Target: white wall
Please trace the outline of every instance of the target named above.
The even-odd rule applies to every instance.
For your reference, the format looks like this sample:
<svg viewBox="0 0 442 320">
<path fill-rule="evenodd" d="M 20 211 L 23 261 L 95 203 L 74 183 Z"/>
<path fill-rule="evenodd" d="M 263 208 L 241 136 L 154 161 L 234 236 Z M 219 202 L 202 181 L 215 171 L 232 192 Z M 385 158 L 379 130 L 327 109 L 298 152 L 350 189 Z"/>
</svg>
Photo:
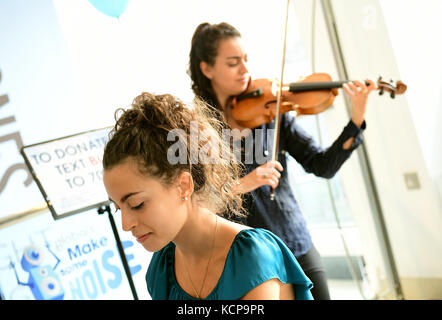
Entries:
<svg viewBox="0 0 442 320">
<path fill-rule="evenodd" d="M 25 145 L 34 143 L 81 131 L 83 121 L 77 121 L 73 119 L 88 119 L 88 115 L 83 110 L 72 103 L 72 99 L 78 92 L 74 86 L 72 69 L 64 45 L 62 33 L 57 22 L 56 14 L 51 1 L 47 0 L 34 1 L 24 0 L 16 1 L 0 1 L 0 69 L 2 76 L 0 84 L 0 95 L 7 95 L 9 102 L 0 107 L 0 119 L 14 117 L 16 121 L 0 126 L 0 137 L 16 133 L 20 142 Z M 0 192 L 0 201 L 1 205 L 0 218 L 41 205 L 44 201 L 35 184 L 23 184 L 29 175 L 23 170 L 14 170 L 10 176 L 6 174 L 7 170 L 16 164 L 23 164 L 23 159 L 19 152 L 21 146 L 11 140 L 0 143 L 0 178 L 6 187 Z M 75 121 L 69 123 L 69 118 Z"/>
<path fill-rule="evenodd" d="M 430 178 L 437 186 L 442 198 L 442 144 L 440 140 L 442 136 L 442 128 L 440 124 L 442 117 L 442 62 L 440 58 L 442 54 L 442 43 L 436 39 L 442 27 L 442 2 L 438 0 L 425 0 L 421 1 L 403 0 L 384 0 L 379 2 L 383 14 L 396 61 L 402 75 L 407 81 L 410 88 L 407 94 L 407 99 L 410 111 Z"/>
<path fill-rule="evenodd" d="M 392 100 L 385 96 L 376 96 L 370 97 L 366 119 L 368 127 L 364 134 L 365 142 L 377 187 L 385 220 L 398 270 L 406 297 L 419 298 L 440 298 L 440 290 L 436 287 L 442 277 L 442 238 L 439 233 L 442 228 L 442 218 L 439 194 L 435 181 L 440 162 L 434 165 L 441 156 L 435 154 L 434 146 L 440 146 L 440 138 L 433 132 L 441 130 L 431 124 L 440 122 L 440 103 L 440 81 L 439 62 L 433 63 L 434 57 L 421 64 L 425 57 L 417 58 L 423 52 L 427 52 L 431 56 L 440 49 L 434 45 L 435 39 L 422 40 L 421 33 L 415 33 L 416 40 L 410 35 L 393 51 L 391 36 L 384 20 L 382 8 L 377 0 L 346 1 L 342 0 L 333 0 L 332 4 L 336 19 L 337 27 L 348 72 L 351 79 L 362 79 L 368 76 L 374 78 L 381 74 L 386 79 L 401 79 L 409 85 L 407 93 Z M 360 177 L 354 174 L 358 164 L 352 159 L 341 170 L 347 195 L 365 240 L 367 253 L 374 252 L 375 238 L 373 221 L 369 219 L 362 203 L 367 200 L 360 197 L 365 193 L 361 188 Z M 395 16 L 405 17 L 410 28 L 422 23 L 422 29 L 433 30 L 429 25 L 432 21 L 421 22 L 424 12 L 441 9 L 439 4 L 424 1 L 414 6 L 401 6 L 396 1 Z M 317 50 L 317 60 L 322 63 L 323 70 L 334 72 L 327 44 Z M 418 189 L 407 189 L 403 173 L 416 172 L 422 186 Z M 425 107 L 419 102 L 425 91 L 431 93 L 429 98 L 423 98 L 429 112 L 425 122 L 414 116 Z M 329 123 L 334 122 L 339 111 L 333 111 L 328 114 Z M 402 28 L 402 24 L 395 24 L 396 28 L 401 30 L 402 35 L 409 35 L 406 28 Z M 422 286 L 409 284 L 411 280 L 422 279 Z M 402 60 L 395 60 L 399 54 L 397 50 L 409 53 L 402 56 Z M 428 82 L 418 81 L 426 78 L 427 72 L 429 78 L 434 80 Z M 433 279 L 433 288 L 429 284 L 428 279 Z M 373 243 L 369 243 L 370 235 Z M 439 24 L 433 23 L 433 28 Z"/>
</svg>

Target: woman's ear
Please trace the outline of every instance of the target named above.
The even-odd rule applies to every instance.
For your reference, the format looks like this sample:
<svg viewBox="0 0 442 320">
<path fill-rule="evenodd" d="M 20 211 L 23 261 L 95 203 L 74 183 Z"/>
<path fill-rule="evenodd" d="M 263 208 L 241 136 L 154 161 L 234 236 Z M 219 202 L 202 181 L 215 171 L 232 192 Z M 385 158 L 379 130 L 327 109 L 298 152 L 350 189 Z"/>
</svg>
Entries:
<svg viewBox="0 0 442 320">
<path fill-rule="evenodd" d="M 194 186 L 192 177 L 190 173 L 186 171 L 184 171 L 178 176 L 177 181 L 177 185 L 180 191 L 180 196 L 183 200 L 187 200 L 190 199 L 191 195 L 193 194 Z"/>
<path fill-rule="evenodd" d="M 208 79 L 212 79 L 212 68 L 207 62 L 203 61 L 201 61 L 200 64 L 200 68 L 202 72 Z"/>
</svg>

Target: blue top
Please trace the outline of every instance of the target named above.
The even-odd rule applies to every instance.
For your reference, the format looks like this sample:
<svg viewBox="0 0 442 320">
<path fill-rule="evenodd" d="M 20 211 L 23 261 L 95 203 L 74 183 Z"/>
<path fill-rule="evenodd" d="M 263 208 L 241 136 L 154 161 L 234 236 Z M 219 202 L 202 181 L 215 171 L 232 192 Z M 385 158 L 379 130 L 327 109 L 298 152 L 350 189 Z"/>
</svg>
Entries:
<svg viewBox="0 0 442 320">
<path fill-rule="evenodd" d="M 313 300 L 310 290 L 313 286 L 302 270 L 294 256 L 282 241 L 272 233 L 263 229 L 243 229 L 236 235 L 228 253 L 223 271 L 214 290 L 204 299 L 209 300 L 235 300 L 240 298 L 260 284 L 270 279 L 277 278 L 283 283 L 290 283 L 294 285 L 296 300 Z M 146 276 L 147 288 L 153 300 L 198 300 L 185 292 L 179 285 L 176 279 L 174 269 L 175 244 L 171 242 L 161 250 L 153 254 Z"/>
<path fill-rule="evenodd" d="M 308 173 L 312 173 L 319 177 L 330 178 L 334 176 L 344 162 L 349 158 L 351 154 L 362 142 L 362 133 L 366 127 L 365 120 L 360 129 L 350 120 L 342 132 L 330 147 L 322 148 L 297 124 L 295 118 L 287 112 L 281 116 L 281 122 L 278 153 L 278 160 L 284 169 L 281 173 L 278 186 L 275 190 L 275 201 L 270 200 L 271 189 L 269 185 L 262 186 L 244 195 L 244 206 L 248 212 L 247 220 L 242 222 L 251 227 L 268 229 L 279 237 L 288 247 L 297 258 L 305 253 L 312 247 L 312 240 L 305 221 L 290 185 L 287 167 L 287 156 L 292 156 Z M 253 130 L 250 138 L 253 139 L 253 149 L 246 146 L 243 151 L 241 160 L 246 168 L 244 174 L 250 173 L 260 165 L 272 160 L 274 123 L 269 123 Z M 352 146 L 347 151 L 342 148 L 343 143 L 351 137 L 355 138 Z"/>
</svg>

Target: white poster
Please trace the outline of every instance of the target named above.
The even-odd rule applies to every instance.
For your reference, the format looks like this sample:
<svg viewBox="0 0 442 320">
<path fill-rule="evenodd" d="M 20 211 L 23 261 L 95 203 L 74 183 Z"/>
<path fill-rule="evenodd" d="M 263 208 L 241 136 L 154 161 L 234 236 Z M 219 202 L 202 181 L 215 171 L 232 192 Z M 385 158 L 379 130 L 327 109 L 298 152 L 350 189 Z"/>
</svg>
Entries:
<svg viewBox="0 0 442 320">
<path fill-rule="evenodd" d="M 3 300 L 77 300 L 134 299 L 117 247 L 115 237 L 111 228 L 107 213 L 99 215 L 95 209 L 86 212 L 54 221 L 49 212 L 12 226 L 0 230 L 0 294 Z M 138 299 L 151 299 L 148 294 L 144 277 L 150 260 L 150 254 L 123 233 L 121 240 L 132 277 L 134 280 Z"/>
<path fill-rule="evenodd" d="M 109 137 L 110 127 L 109 127 L 41 143 L 24 147 L 22 153 L 49 206 L 55 219 L 92 208 L 108 202 L 108 197 L 102 181 L 103 172 L 102 161 L 104 149 Z"/>
</svg>

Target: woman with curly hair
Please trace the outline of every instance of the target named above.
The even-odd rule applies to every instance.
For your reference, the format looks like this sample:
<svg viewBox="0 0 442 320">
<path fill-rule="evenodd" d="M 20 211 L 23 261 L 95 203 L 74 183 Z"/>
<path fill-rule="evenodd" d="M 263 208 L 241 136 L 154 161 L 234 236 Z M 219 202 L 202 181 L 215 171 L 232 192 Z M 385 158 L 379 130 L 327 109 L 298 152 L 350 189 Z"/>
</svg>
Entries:
<svg viewBox="0 0 442 320">
<path fill-rule="evenodd" d="M 239 217 L 244 216 L 240 194 L 231 191 L 237 186 L 241 168 L 224 146 L 221 136 L 223 125 L 213 114 L 214 110 L 198 100 L 190 107 L 172 95 L 157 95 L 143 93 L 134 99 L 131 108 L 122 111 L 116 122 L 103 156 L 104 184 L 110 199 L 121 212 L 123 230 L 131 233 L 146 250 L 154 252 L 146 276 L 148 291 L 153 299 L 311 299 L 310 289 L 311 283 L 305 275 L 291 252 L 277 236 L 265 229 L 254 229 L 228 220 L 223 217 L 226 212 Z"/>
</svg>

